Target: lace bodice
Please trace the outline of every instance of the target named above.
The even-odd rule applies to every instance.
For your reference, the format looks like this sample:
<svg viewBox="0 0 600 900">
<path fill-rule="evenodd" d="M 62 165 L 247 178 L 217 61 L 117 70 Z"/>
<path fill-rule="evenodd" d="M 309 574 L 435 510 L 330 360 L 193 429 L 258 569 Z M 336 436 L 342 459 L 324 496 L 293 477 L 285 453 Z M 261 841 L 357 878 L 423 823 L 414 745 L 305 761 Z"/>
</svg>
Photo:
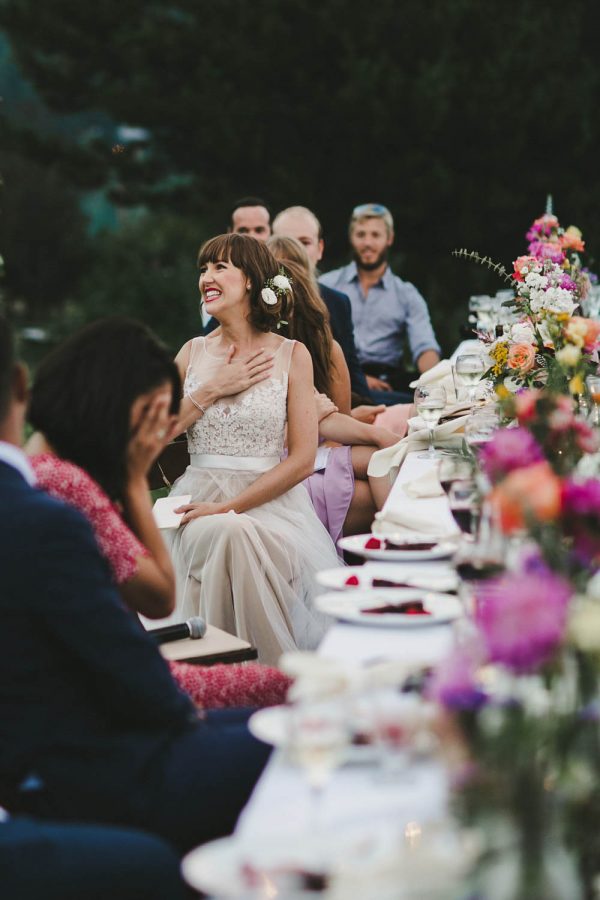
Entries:
<svg viewBox="0 0 600 900">
<path fill-rule="evenodd" d="M 294 342 L 286 339 L 281 344 L 275 354 L 272 377 L 234 396 L 222 398 L 214 403 L 187 431 L 189 454 L 208 454 L 245 457 L 258 457 L 281 456 L 284 444 L 284 433 L 287 415 L 287 394 L 288 374 Z M 184 383 L 184 393 L 195 390 L 209 379 L 224 363 L 225 356 L 216 355 L 207 350 L 205 337 L 197 337 L 192 342 L 189 363 Z"/>
</svg>

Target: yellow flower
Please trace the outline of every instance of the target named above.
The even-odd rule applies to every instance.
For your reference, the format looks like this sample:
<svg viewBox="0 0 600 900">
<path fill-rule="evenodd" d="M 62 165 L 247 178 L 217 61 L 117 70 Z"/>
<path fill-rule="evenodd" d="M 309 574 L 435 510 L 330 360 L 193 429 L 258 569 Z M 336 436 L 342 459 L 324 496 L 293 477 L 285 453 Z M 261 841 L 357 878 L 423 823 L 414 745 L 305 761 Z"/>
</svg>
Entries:
<svg viewBox="0 0 600 900">
<path fill-rule="evenodd" d="M 584 393 L 584 385 L 583 380 L 580 374 L 577 374 L 570 380 L 569 385 L 569 389 L 571 394 L 576 395 Z"/>
<path fill-rule="evenodd" d="M 500 400 L 503 400 L 510 396 L 510 391 L 502 384 L 498 384 L 495 389 L 495 393 Z M 495 373 L 498 374 L 500 373 Z"/>
</svg>

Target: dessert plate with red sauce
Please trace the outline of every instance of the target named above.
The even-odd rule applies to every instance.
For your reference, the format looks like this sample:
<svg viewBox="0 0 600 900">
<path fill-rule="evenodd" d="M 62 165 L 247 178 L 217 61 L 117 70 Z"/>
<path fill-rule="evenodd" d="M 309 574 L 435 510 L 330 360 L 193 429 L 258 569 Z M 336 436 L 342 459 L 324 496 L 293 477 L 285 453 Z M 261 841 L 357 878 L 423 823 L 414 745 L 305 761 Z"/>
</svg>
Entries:
<svg viewBox="0 0 600 900">
<path fill-rule="evenodd" d="M 456 551 L 456 543 L 451 539 L 425 535 L 410 536 L 406 534 L 390 536 L 377 536 L 370 534 L 343 537 L 338 541 L 338 545 L 341 549 L 369 559 L 396 561 L 422 561 L 442 559 L 451 557 Z"/>
<path fill-rule="evenodd" d="M 381 592 L 387 593 L 389 591 L 395 593 L 399 590 L 408 588 L 439 592 L 453 592 L 457 590 L 459 580 L 455 570 L 441 562 L 440 568 L 413 566 L 395 566 L 391 563 L 381 564 L 369 563 L 365 565 L 341 567 L 319 571 L 316 576 L 318 583 L 329 590 L 348 590 L 377 588 Z"/>
<path fill-rule="evenodd" d="M 339 620 L 378 627 L 418 628 L 452 622 L 464 613 L 457 597 L 447 594 L 434 592 L 413 590 L 399 590 L 393 594 L 376 589 L 358 590 L 343 592 L 338 591 L 324 594 L 316 598 L 315 603 L 319 610 Z"/>
</svg>

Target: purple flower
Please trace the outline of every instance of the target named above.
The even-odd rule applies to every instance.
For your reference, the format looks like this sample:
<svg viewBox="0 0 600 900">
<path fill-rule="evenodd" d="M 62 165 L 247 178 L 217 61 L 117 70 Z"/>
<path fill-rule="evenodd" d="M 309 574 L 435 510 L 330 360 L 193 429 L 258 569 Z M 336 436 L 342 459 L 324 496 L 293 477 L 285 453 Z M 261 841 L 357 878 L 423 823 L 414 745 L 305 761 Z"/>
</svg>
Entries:
<svg viewBox="0 0 600 900">
<path fill-rule="evenodd" d="M 502 480 L 507 474 L 515 469 L 524 468 L 544 460 L 544 452 L 533 436 L 525 427 L 516 428 L 506 428 L 498 430 L 492 439 L 483 446 L 479 453 L 478 460 L 484 472 L 492 483 L 496 483 Z"/>
<path fill-rule="evenodd" d="M 476 619 L 486 646 L 490 661 L 500 663 L 518 672 L 532 671 L 550 658 L 562 639 L 566 623 L 567 605 L 572 593 L 569 583 L 558 576 L 548 573 L 521 573 L 508 575 L 482 583 L 477 591 L 477 606 Z"/>
<path fill-rule="evenodd" d="M 565 273 L 560 278 L 558 284 L 559 287 L 567 290 L 573 292 L 577 291 L 577 285 L 574 280 Z"/>
<path fill-rule="evenodd" d="M 584 481 L 578 481 L 567 479 L 563 482 L 562 495 L 562 516 L 565 533 L 573 538 L 573 551 L 575 558 L 584 564 L 588 564 L 600 555 L 600 479 L 591 478 Z"/>
<path fill-rule="evenodd" d="M 486 703 L 488 698 L 486 694 L 476 682 L 476 662 L 469 652 L 457 648 L 438 666 L 427 688 L 427 696 L 449 709 L 476 710 Z"/>
<path fill-rule="evenodd" d="M 565 254 L 559 244 L 553 242 L 549 242 L 541 240 L 533 240 L 529 245 L 528 250 L 529 254 L 541 261 L 548 260 L 561 265 L 565 258 Z"/>
</svg>

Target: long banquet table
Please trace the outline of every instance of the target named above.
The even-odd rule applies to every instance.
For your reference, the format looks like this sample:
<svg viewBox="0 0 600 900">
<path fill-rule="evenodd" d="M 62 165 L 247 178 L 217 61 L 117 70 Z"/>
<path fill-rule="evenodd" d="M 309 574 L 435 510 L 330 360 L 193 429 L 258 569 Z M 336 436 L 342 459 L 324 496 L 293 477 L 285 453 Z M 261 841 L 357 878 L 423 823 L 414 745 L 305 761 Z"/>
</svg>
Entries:
<svg viewBox="0 0 600 900">
<path fill-rule="evenodd" d="M 399 780 L 395 783 L 378 781 L 371 765 L 346 765 L 335 771 L 326 790 L 321 811 L 323 828 L 328 830 L 360 822 L 366 829 L 379 823 L 393 822 L 396 828 L 401 823 L 432 821 L 443 816 L 447 803 L 447 792 L 444 772 L 438 762 L 430 761 L 412 766 L 410 780 Z M 433 665 L 439 662 L 449 649 L 453 639 L 452 625 L 444 624 L 415 629 L 365 627 L 334 622 L 324 638 L 317 652 L 324 657 L 357 663 L 386 659 Z M 240 839 L 265 840 L 286 835 L 305 835 L 309 816 L 309 789 L 301 771 L 293 767 L 278 750 L 273 755 L 237 825 L 236 834 Z M 406 458 L 395 481 L 386 505 L 398 500 L 405 482 L 416 479 L 434 464 L 429 460 L 421 459 L 417 453 L 409 453 Z M 447 499 L 444 495 L 420 500 L 430 516 L 444 527 L 451 521 Z M 447 567 L 447 562 L 401 563 L 401 565 L 441 569 Z M 366 562 L 365 571 L 381 564 Z"/>
</svg>

